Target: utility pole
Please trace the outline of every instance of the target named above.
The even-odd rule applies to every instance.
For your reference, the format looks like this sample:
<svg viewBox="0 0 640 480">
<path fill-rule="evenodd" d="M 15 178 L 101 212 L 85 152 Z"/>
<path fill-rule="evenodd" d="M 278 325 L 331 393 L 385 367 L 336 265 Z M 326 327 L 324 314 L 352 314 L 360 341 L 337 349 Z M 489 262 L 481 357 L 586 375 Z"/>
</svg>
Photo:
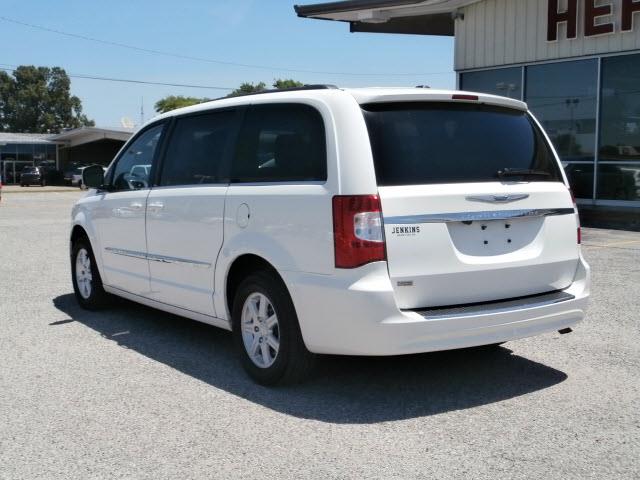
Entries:
<svg viewBox="0 0 640 480">
<path fill-rule="evenodd" d="M 140 114 L 140 125 L 143 125 L 145 120 L 144 119 L 144 97 L 141 97 Z"/>
</svg>

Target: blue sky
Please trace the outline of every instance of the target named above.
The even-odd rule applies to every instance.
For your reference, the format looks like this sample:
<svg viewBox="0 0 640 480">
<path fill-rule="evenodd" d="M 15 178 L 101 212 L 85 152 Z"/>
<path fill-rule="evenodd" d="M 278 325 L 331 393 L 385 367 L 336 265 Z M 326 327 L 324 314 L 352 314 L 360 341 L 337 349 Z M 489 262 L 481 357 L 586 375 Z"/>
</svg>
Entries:
<svg viewBox="0 0 640 480">
<path fill-rule="evenodd" d="M 82 74 L 172 83 L 235 87 L 245 81 L 270 83 L 276 78 L 292 78 L 307 83 L 330 83 L 342 86 L 393 85 L 427 85 L 450 88 L 456 86 L 453 70 L 453 39 L 425 36 L 349 33 L 348 23 L 298 19 L 293 10 L 294 3 L 317 3 L 285 0 L 189 0 L 180 2 L 117 0 L 106 2 L 31 0 L 0 0 L 0 15 L 17 20 L 75 34 L 167 52 L 223 61 L 283 68 L 332 72 L 373 73 L 384 75 L 346 75 L 286 72 L 274 68 L 262 69 L 215 64 L 146 53 L 69 37 L 0 20 L 0 66 L 28 64 L 64 67 L 70 74 Z M 153 103 L 168 94 L 217 97 L 228 93 L 216 90 L 103 82 L 85 79 L 72 79 L 72 91 L 82 99 L 85 113 L 100 126 L 118 126 L 122 117 L 130 117 L 137 123 L 140 118 L 140 104 L 143 97 L 146 120 L 154 115 Z M 420 73 L 414 76 L 395 76 L 390 73 Z"/>
</svg>

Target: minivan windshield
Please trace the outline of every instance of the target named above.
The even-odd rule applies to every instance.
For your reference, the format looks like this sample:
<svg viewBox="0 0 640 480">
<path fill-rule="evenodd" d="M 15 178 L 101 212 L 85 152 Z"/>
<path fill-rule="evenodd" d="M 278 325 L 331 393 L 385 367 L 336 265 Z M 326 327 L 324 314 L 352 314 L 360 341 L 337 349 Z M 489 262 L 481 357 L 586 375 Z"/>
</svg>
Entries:
<svg viewBox="0 0 640 480">
<path fill-rule="evenodd" d="M 367 104 L 362 107 L 370 138 L 378 185 L 383 186 L 395 186 L 450 183 L 534 181 L 563 181 L 555 159 L 542 133 L 525 111 L 485 105 L 447 102 L 430 102 L 406 103 L 381 103 Z"/>
</svg>

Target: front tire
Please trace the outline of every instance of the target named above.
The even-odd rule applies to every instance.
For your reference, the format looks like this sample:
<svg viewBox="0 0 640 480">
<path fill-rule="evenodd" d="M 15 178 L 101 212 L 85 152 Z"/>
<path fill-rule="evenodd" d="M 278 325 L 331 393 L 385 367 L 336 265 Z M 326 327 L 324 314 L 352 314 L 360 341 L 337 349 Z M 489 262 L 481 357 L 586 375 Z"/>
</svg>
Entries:
<svg viewBox="0 0 640 480">
<path fill-rule="evenodd" d="M 103 288 L 102 281 L 97 266 L 94 255 L 89 242 L 87 238 L 80 238 L 72 245 L 71 261 L 72 282 L 76 298 L 81 307 L 90 310 L 97 310 L 105 306 L 108 299 L 108 295 Z"/>
<path fill-rule="evenodd" d="M 308 351 L 303 341 L 295 309 L 287 289 L 279 277 L 269 271 L 260 271 L 250 275 L 242 281 L 238 288 L 234 299 L 232 316 L 234 342 L 240 355 L 243 367 L 253 380 L 262 385 L 291 384 L 301 381 L 309 375 L 314 363 L 315 355 Z"/>
</svg>

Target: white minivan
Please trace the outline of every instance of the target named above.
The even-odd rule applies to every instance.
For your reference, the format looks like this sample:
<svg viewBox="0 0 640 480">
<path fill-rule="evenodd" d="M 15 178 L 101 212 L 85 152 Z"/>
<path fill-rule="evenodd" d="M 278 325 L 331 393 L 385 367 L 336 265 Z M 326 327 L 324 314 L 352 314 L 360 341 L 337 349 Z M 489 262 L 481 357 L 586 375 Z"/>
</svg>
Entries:
<svg viewBox="0 0 640 480">
<path fill-rule="evenodd" d="M 257 382 L 271 384 L 298 381 L 309 371 L 316 354 L 385 356 L 490 345 L 551 331 L 567 332 L 584 317 L 589 291 L 589 268 L 581 255 L 579 219 L 562 167 L 546 134 L 522 101 L 467 92 L 388 88 L 343 89 L 325 85 L 218 100 L 169 112 L 150 121 L 123 147 L 105 174 L 98 166 L 85 168 L 82 181 L 92 189 L 72 208 L 71 259 L 73 286 L 80 305 L 90 309 L 106 306 L 111 294 L 232 331 L 244 367 Z M 130 172 L 138 165 L 145 165 L 143 178 Z"/>
</svg>

